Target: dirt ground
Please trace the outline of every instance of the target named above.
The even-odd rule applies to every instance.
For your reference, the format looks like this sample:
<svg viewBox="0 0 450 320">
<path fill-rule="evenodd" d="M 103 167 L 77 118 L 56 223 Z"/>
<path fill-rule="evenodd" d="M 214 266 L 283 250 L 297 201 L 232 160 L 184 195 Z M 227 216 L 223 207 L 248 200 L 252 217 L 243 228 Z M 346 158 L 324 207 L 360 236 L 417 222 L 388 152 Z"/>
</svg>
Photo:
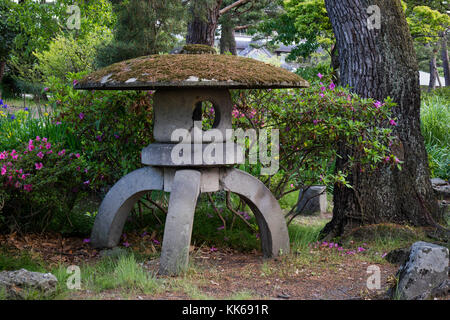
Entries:
<svg viewBox="0 0 450 320">
<path fill-rule="evenodd" d="M 264 259 L 260 252 L 243 253 L 230 249 L 221 249 L 213 250 L 207 247 L 191 247 L 191 266 L 186 275 L 178 277 L 162 277 L 157 275 L 159 258 L 155 257 L 142 263 L 143 267 L 168 283 L 180 281 L 188 288 L 195 288 L 194 292 L 190 289 L 168 289 L 155 295 L 129 294 L 124 295 L 121 291 L 108 291 L 95 294 L 87 290 L 73 291 L 64 299 L 236 299 L 306 299 L 310 300 L 333 299 L 381 299 L 391 284 L 398 267 L 387 262 L 376 264 L 381 270 L 381 290 L 367 290 L 367 280 L 370 275 L 367 271 L 368 266 L 372 264 L 353 255 L 343 256 L 337 259 L 319 250 L 311 249 L 310 254 L 300 253 L 293 253 L 288 256 L 274 259 Z M 19 236 L 14 234 L 0 237 L 0 242 L 3 246 L 12 250 L 28 250 L 32 256 L 43 260 L 46 266 L 50 268 L 61 263 L 65 265 L 89 263 L 95 263 L 102 254 L 92 248 L 80 238 L 64 238 L 57 234 Z M 310 258 L 315 260 L 308 262 Z"/>
</svg>

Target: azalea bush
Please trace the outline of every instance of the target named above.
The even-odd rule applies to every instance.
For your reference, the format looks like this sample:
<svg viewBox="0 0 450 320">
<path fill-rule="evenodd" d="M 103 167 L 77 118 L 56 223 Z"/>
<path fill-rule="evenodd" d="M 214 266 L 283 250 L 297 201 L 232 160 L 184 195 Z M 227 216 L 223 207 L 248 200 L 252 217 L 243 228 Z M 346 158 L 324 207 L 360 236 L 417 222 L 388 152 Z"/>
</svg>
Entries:
<svg viewBox="0 0 450 320">
<path fill-rule="evenodd" d="M 48 138 L 38 136 L 16 149 L 0 151 L 0 231 L 41 231 L 45 230 L 57 214 L 69 215 L 79 191 L 87 187 L 89 181 L 85 180 L 84 172 L 87 165 L 80 154 L 70 153 L 60 145 L 52 143 Z"/>
<path fill-rule="evenodd" d="M 114 91 L 74 90 L 73 85 L 85 75 L 69 73 L 67 82 L 55 77 L 51 77 L 44 90 L 50 95 L 49 102 L 53 107 L 54 112 L 52 116 L 54 121 L 67 126 L 68 134 L 74 137 L 80 145 L 80 151 L 84 154 L 87 164 L 87 173 L 93 190 L 99 190 L 105 187 L 111 186 L 124 175 L 140 167 L 140 155 L 142 148 L 148 145 L 153 140 L 152 125 L 152 91 L 143 92 L 131 91 Z"/>
<path fill-rule="evenodd" d="M 389 149 L 395 142 L 395 138 L 392 134 L 392 127 L 397 125 L 397 120 L 391 117 L 391 109 L 394 105 L 390 98 L 383 102 L 361 98 L 344 88 L 336 87 L 332 82 L 327 84 L 318 79 L 307 89 L 238 91 L 234 93 L 235 109 L 233 113 L 235 128 L 278 129 L 280 142 L 279 159 L 279 171 L 273 176 L 261 176 L 261 164 L 254 165 L 247 163 L 241 166 L 242 169 L 260 178 L 271 190 L 277 199 L 281 200 L 285 197 L 301 189 L 305 189 L 312 185 L 324 185 L 332 187 L 336 183 L 350 187 L 346 177 L 352 173 L 376 171 L 381 166 L 390 165 L 400 167 L 401 162 Z M 344 167 L 339 171 L 334 170 L 337 157 L 343 158 L 338 152 L 340 146 L 352 150 L 352 156 L 342 155 L 347 157 Z M 289 208 L 292 215 L 299 201 Z"/>
</svg>

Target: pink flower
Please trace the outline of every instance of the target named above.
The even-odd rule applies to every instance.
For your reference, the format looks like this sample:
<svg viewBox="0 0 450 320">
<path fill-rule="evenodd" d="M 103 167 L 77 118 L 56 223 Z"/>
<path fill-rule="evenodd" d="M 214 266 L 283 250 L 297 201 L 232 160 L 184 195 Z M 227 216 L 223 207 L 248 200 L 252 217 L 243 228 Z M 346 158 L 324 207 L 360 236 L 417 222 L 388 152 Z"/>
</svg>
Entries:
<svg viewBox="0 0 450 320">
<path fill-rule="evenodd" d="M 222 230 L 226 227 L 222 225 L 223 226 L 218 227 L 217 230 Z"/>
<path fill-rule="evenodd" d="M 329 89 L 331 90 L 334 90 L 335 88 L 335 84 L 333 82 L 329 85 Z"/>
<path fill-rule="evenodd" d="M 321 80 L 323 76 L 321 73 L 318 73 L 317 75 Z"/>
<path fill-rule="evenodd" d="M 40 152 L 38 153 L 37 154 L 37 158 L 38 156 L 41 160 L 44 156 L 45 155 L 41 152 Z"/>
<path fill-rule="evenodd" d="M 37 135 L 35 140 L 37 141 L 40 141 L 42 139 L 38 136 Z"/>
<path fill-rule="evenodd" d="M 43 164 L 41 163 L 35 163 L 35 166 L 36 170 L 41 170 L 43 168 Z"/>
<path fill-rule="evenodd" d="M 365 249 L 362 247 L 358 247 L 357 251 L 360 252 L 362 252 L 366 250 L 367 249 Z"/>
<path fill-rule="evenodd" d="M 59 156 L 63 156 L 65 153 L 66 152 L 64 148 L 63 150 L 62 150 L 59 152 L 58 153 Z"/>
<path fill-rule="evenodd" d="M 51 143 L 48 143 L 45 145 L 46 149 L 51 149 Z"/>
<path fill-rule="evenodd" d="M 7 167 L 2 167 L 1 170 L 1 175 L 5 175 L 7 171 L 6 168 Z"/>
<path fill-rule="evenodd" d="M 21 186 L 21 184 L 17 181 L 15 184 L 16 189 L 17 188 L 20 188 Z"/>
<path fill-rule="evenodd" d="M 28 145 L 28 149 L 27 147 L 28 151 L 33 151 L 35 147 L 33 146 L 35 145 Z"/>
<path fill-rule="evenodd" d="M 382 106 L 382 103 L 380 101 L 376 101 L 374 104 L 375 108 L 378 109 Z"/>
<path fill-rule="evenodd" d="M 390 125 L 395 126 L 397 126 L 397 122 L 396 124 L 395 120 L 392 119 L 389 121 Z"/>
<path fill-rule="evenodd" d="M 78 153 L 76 154 L 75 155 L 76 158 L 80 158 L 80 154 Z"/>
<path fill-rule="evenodd" d="M 47 141 L 47 138 L 43 137 L 45 138 L 42 138 L 42 142 L 47 143 L 48 139 Z"/>
<path fill-rule="evenodd" d="M 214 252 L 218 250 L 217 248 L 213 247 L 211 247 L 210 250 L 212 252 Z"/>
<path fill-rule="evenodd" d="M 32 191 L 32 185 L 30 184 L 26 184 L 28 185 L 24 185 L 23 187 L 25 191 L 30 192 Z"/>
</svg>

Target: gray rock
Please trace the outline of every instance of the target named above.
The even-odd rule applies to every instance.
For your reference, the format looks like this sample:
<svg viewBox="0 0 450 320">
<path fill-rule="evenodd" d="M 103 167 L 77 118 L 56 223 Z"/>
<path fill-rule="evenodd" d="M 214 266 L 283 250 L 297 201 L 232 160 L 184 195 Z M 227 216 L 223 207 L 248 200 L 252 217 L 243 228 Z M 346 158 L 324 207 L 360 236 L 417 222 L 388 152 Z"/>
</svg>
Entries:
<svg viewBox="0 0 450 320">
<path fill-rule="evenodd" d="M 24 269 L 14 271 L 6 271 L 0 272 L 0 291 L 4 291 L 7 299 L 27 299 L 32 293 L 37 292 L 45 297 L 55 292 L 58 280 L 55 276 L 50 273 L 31 272 Z"/>
<path fill-rule="evenodd" d="M 308 215 L 320 213 L 325 213 L 327 208 L 327 201 L 326 186 L 312 186 L 308 188 L 307 187 L 306 191 L 300 190 L 299 194 L 299 198 L 300 201 L 297 207 L 297 213 Z"/>
<path fill-rule="evenodd" d="M 434 289 L 439 287 L 442 283 L 448 279 L 449 250 L 444 247 L 429 243 L 420 241 L 415 243 L 411 246 L 411 251 L 408 260 L 399 269 L 397 275 L 399 279 L 395 294 L 397 298 L 409 300 L 418 299 L 426 299 L 430 297 Z"/>
</svg>

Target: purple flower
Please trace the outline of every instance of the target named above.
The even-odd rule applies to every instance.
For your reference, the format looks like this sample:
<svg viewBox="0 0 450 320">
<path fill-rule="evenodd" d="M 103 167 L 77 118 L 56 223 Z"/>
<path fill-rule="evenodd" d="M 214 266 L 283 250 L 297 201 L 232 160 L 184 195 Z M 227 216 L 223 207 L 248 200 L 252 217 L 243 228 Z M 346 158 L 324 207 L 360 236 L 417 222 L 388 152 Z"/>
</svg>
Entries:
<svg viewBox="0 0 450 320">
<path fill-rule="evenodd" d="M 89 185 L 90 184 L 90 180 L 88 180 L 84 182 L 84 185 Z"/>
<path fill-rule="evenodd" d="M 84 119 L 85 116 L 84 113 L 80 112 L 82 113 L 78 113 L 80 114 L 78 115 L 81 120 Z"/>
<path fill-rule="evenodd" d="M 87 238 L 83 240 L 83 243 L 90 243 L 91 241 L 91 239 L 89 238 Z"/>
<path fill-rule="evenodd" d="M 213 247 L 211 247 L 210 250 L 212 252 L 214 252 L 218 250 L 217 248 Z"/>
<path fill-rule="evenodd" d="M 73 80 L 73 84 L 74 86 L 78 84 L 78 81 L 77 80 Z"/>
<path fill-rule="evenodd" d="M 226 227 L 222 225 L 223 226 L 218 227 L 217 230 L 222 230 Z"/>
<path fill-rule="evenodd" d="M 374 104 L 375 108 L 379 109 L 382 105 L 383 104 L 379 101 L 376 101 Z"/>
<path fill-rule="evenodd" d="M 317 75 L 321 80 L 323 76 L 321 73 L 318 73 Z"/>
<path fill-rule="evenodd" d="M 158 240 L 154 239 L 153 238 L 153 243 L 157 244 L 155 245 L 160 245 L 160 242 Z"/>
<path fill-rule="evenodd" d="M 335 88 L 335 84 L 333 82 L 329 85 L 329 89 L 331 90 L 334 90 Z"/>
<path fill-rule="evenodd" d="M 397 122 L 396 124 L 395 120 L 392 119 L 389 121 L 390 125 L 395 126 L 397 126 Z"/>
<path fill-rule="evenodd" d="M 358 247 L 357 251 L 360 252 L 362 252 L 366 250 L 367 249 L 365 249 L 362 247 Z"/>
<path fill-rule="evenodd" d="M 128 248 L 130 245 L 126 240 L 123 244 L 124 247 Z"/>
</svg>

